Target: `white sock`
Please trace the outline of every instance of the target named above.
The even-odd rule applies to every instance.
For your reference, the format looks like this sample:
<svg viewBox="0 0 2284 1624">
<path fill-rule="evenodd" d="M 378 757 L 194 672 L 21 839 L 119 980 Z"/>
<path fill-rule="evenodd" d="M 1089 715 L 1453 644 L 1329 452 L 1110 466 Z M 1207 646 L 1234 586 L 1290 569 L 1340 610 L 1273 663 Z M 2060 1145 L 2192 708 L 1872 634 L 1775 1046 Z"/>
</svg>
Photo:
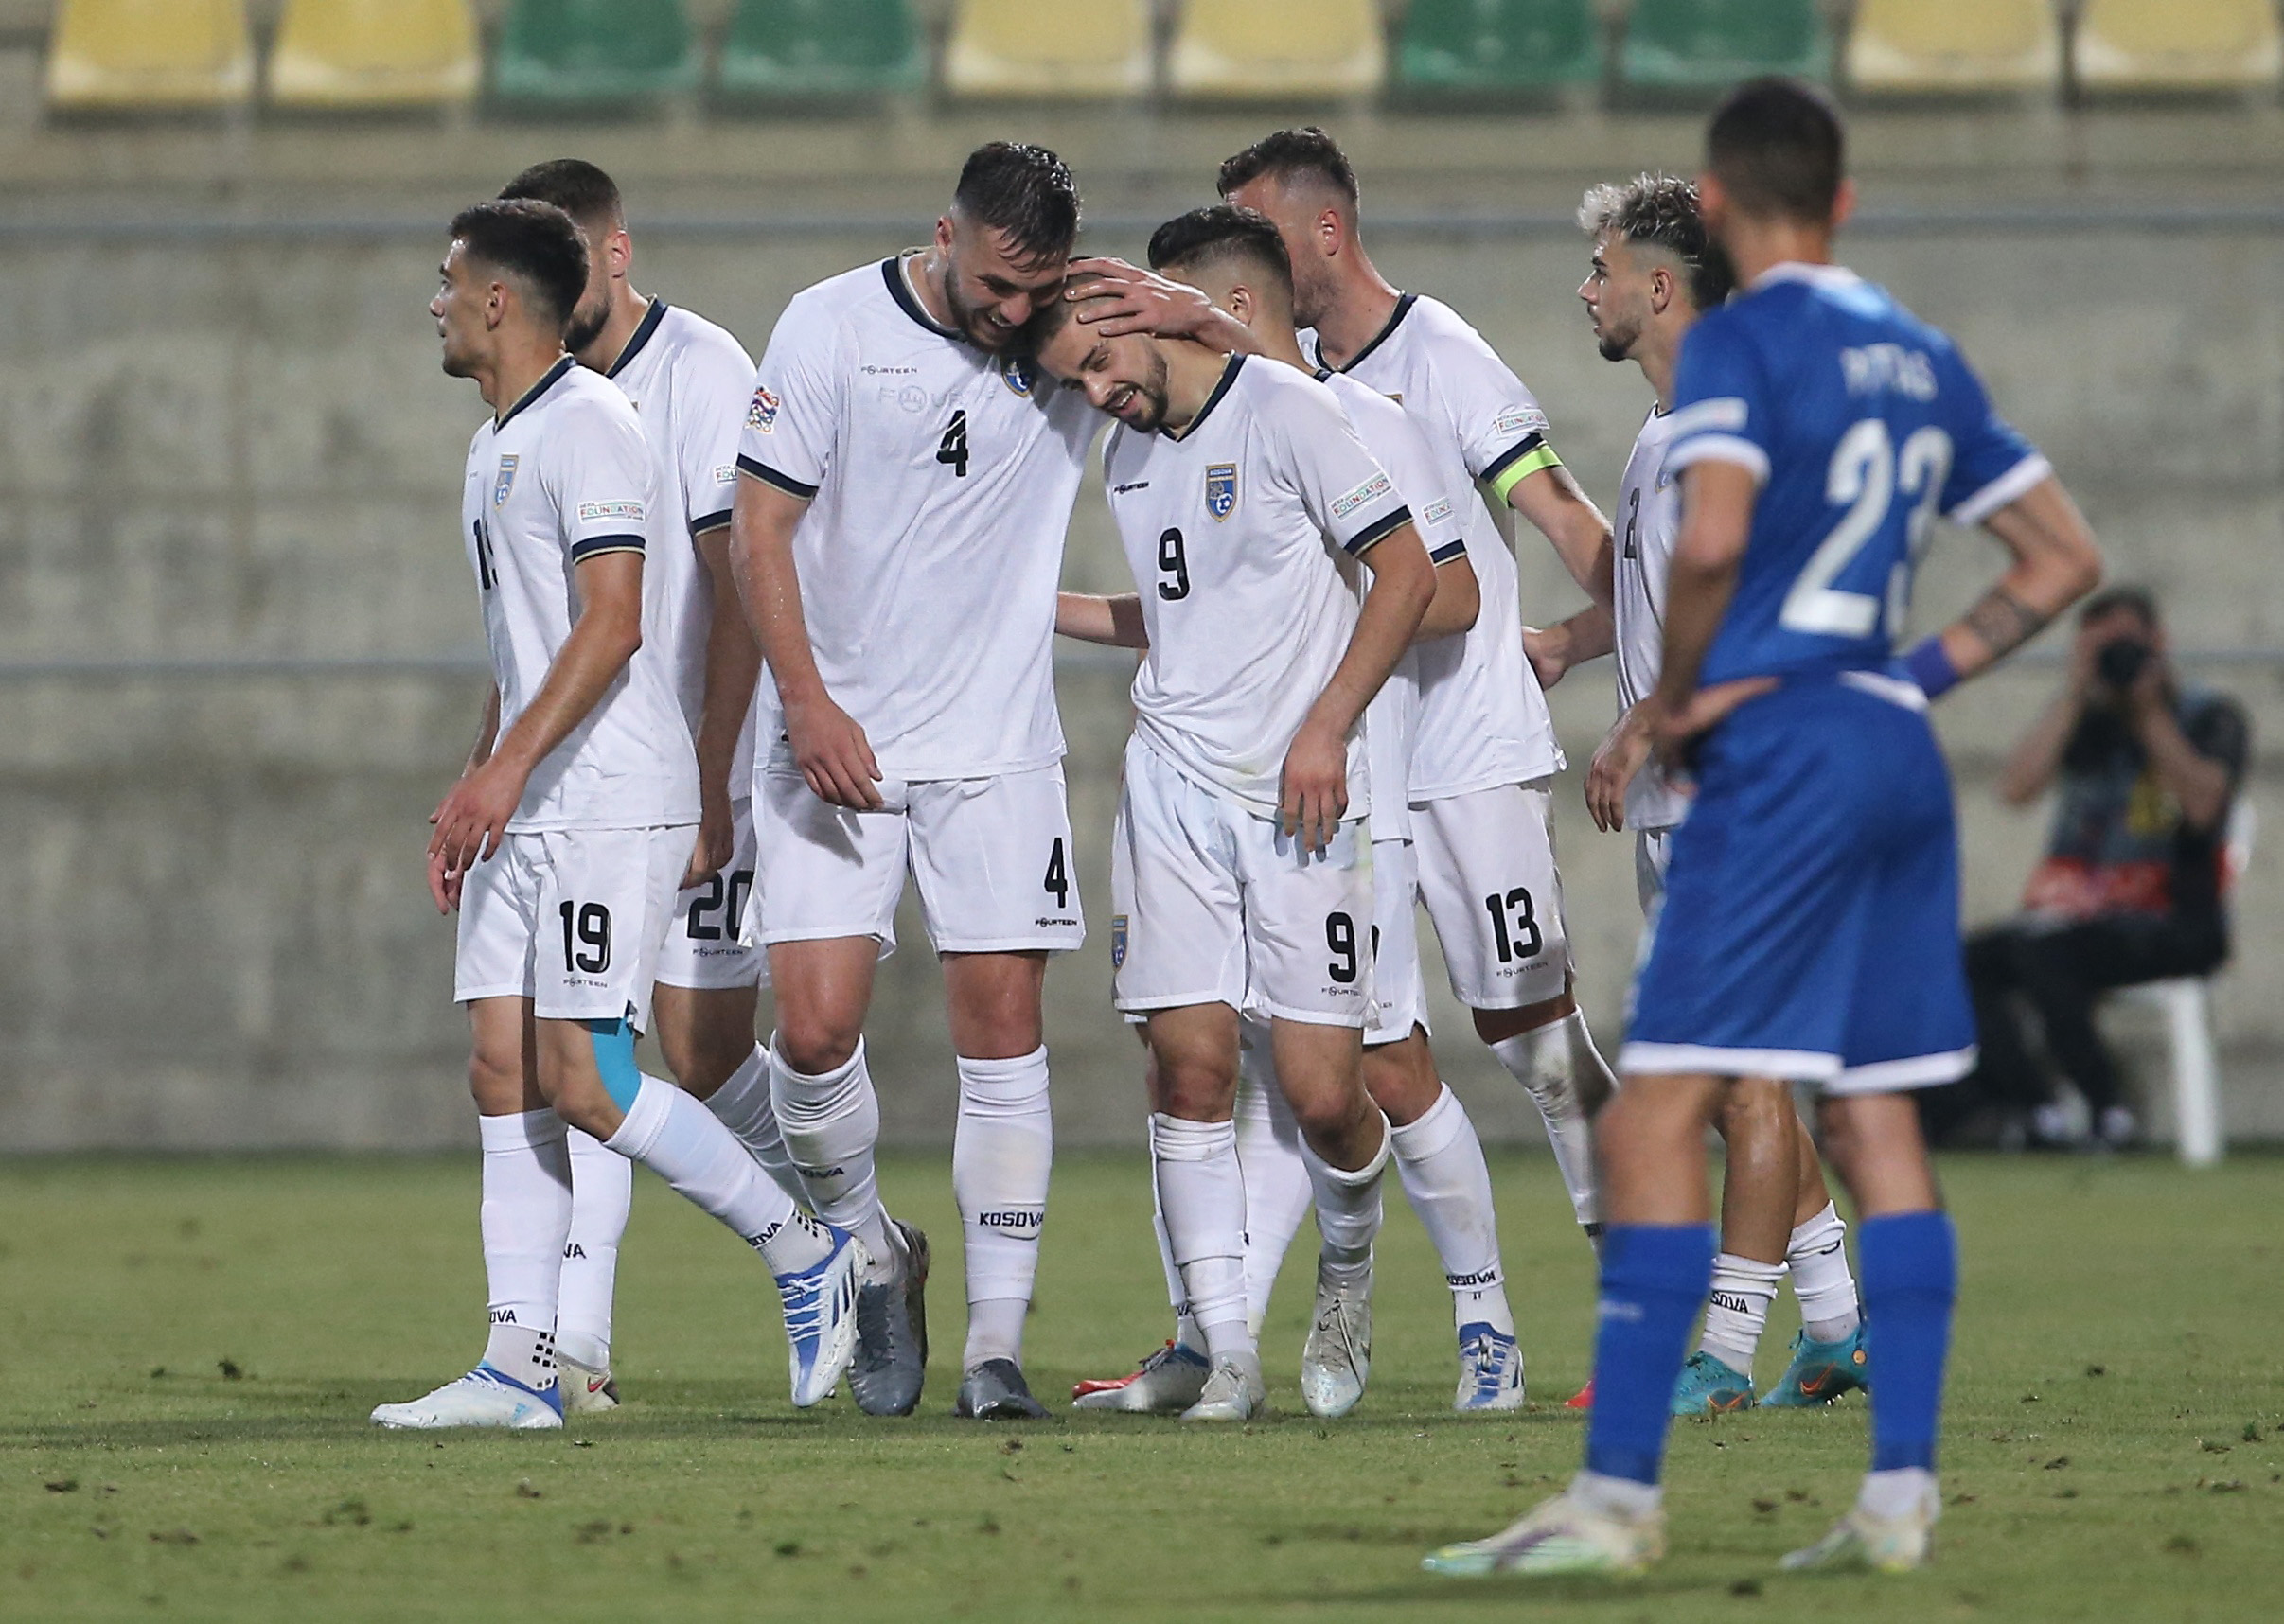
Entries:
<svg viewBox="0 0 2284 1624">
<path fill-rule="evenodd" d="M 806 1203 L 807 1193 L 780 1133 L 770 1095 L 770 1056 L 767 1049 L 757 1043 L 752 1052 L 712 1096 L 702 1103 L 736 1136 L 772 1181 L 797 1203 Z"/>
<path fill-rule="evenodd" d="M 1857 1506 L 1870 1515 L 1890 1519 L 1906 1516 L 1929 1502 L 1940 1509 L 1936 1475 L 1926 1469 L 1907 1468 L 1868 1472 L 1860 1489 Z"/>
<path fill-rule="evenodd" d="M 831 1242 L 820 1226 L 800 1211 L 791 1199 L 769 1181 L 736 1138 L 685 1091 L 655 1078 L 646 1077 L 617 1133 L 606 1142 L 611 1150 L 652 1168 L 677 1192 L 732 1229 L 763 1257 L 773 1274 L 782 1275 L 809 1268 L 831 1253 Z"/>
<path fill-rule="evenodd" d="M 1033 1294 L 1053 1157 L 1053 1133 L 1047 1050 L 1043 1046 L 1027 1055 L 1007 1059 L 958 1058 L 959 1104 L 953 1152 L 952 1184 L 964 1228 L 969 1320 L 964 1369 L 994 1357 L 1019 1360 L 1025 1308 Z"/>
<path fill-rule="evenodd" d="M 1571 1498 L 1591 1511 L 1636 1523 L 1656 1512 L 1662 1502 L 1662 1487 L 1582 1470 L 1575 1474 L 1568 1490 Z"/>
<path fill-rule="evenodd" d="M 1845 1247 L 1846 1226 L 1830 1202 L 1818 1214 L 1795 1228 L 1789 1240 L 1786 1259 L 1802 1313 L 1803 1328 L 1812 1339 L 1828 1343 L 1845 1338 L 1861 1323 L 1860 1300 Z"/>
<path fill-rule="evenodd" d="M 850 1059 L 838 1068 L 816 1077 L 797 1072 L 772 1052 L 770 1063 L 772 1104 L 783 1139 L 806 1190 L 811 1210 L 829 1223 L 857 1233 L 874 1259 L 867 1279 L 884 1284 L 894 1277 L 896 1253 L 878 1192 L 874 1153 L 879 1135 L 878 1104 L 866 1066 L 866 1050 L 861 1040 Z"/>
<path fill-rule="evenodd" d="M 1256 1346 L 1247 1322 L 1244 1266 L 1245 1187 L 1237 1156 L 1234 1122 L 1197 1122 L 1155 1112 L 1151 1119 L 1151 1150 L 1154 1175 L 1171 1253 L 1181 1276 L 1190 1310 L 1212 1358 L 1251 1353 Z"/>
<path fill-rule="evenodd" d="M 629 1214 L 632 1186 L 632 1163 L 583 1131 L 566 1127 L 574 1198 L 559 1281 L 556 1329 L 557 1356 L 596 1371 L 609 1369 L 617 1254 Z"/>
<path fill-rule="evenodd" d="M 1606 1099 L 1617 1084 L 1592 1039 L 1582 1012 L 1575 1011 L 1561 1019 L 1490 1046 L 1493 1053 L 1524 1088 L 1540 1111 L 1579 1224 L 1597 1227 L 1601 1222 L 1586 1098 Z"/>
<path fill-rule="evenodd" d="M 480 1227 L 487 1278 L 489 1328 L 484 1362 L 514 1380 L 540 1391 L 555 1386 L 554 1332 L 563 1249 L 573 1218 L 573 1176 L 565 1126 L 551 1109 L 479 1118 L 482 1156 Z"/>
<path fill-rule="evenodd" d="M 1757 1347 L 1784 1270 L 1782 1263 L 1767 1263 L 1725 1251 L 1714 1259 L 1709 1297 L 1699 1348 L 1743 1374 L 1751 1375 Z"/>
<path fill-rule="evenodd" d="M 1409 1203 L 1426 1229 L 1442 1262 L 1454 1301 L 1455 1326 L 1485 1323 L 1505 1335 L 1514 1334 L 1514 1323 L 1504 1288 L 1495 1208 L 1487 1163 L 1475 1128 L 1460 1099 L 1445 1086 L 1431 1108 L 1409 1124 L 1390 1127 L 1390 1140 L 1401 1185 Z"/>
<path fill-rule="evenodd" d="M 1383 1214 L 1381 1192 L 1382 1174 L 1390 1156 L 1392 1139 L 1384 1116 L 1375 1110 L 1372 1114 L 1384 1128 L 1375 1153 L 1363 1168 L 1352 1171 L 1333 1168 L 1303 1142 L 1303 1156 L 1311 1178 L 1321 1242 L 1321 1261 L 1337 1278 L 1347 1272 L 1360 1273 L 1369 1263 Z"/>
<path fill-rule="evenodd" d="M 1201 1350 L 1205 1346 L 1202 1333 L 1190 1313 L 1186 1289 L 1180 1270 L 1175 1262 L 1158 1190 L 1158 1180 L 1153 1176 L 1153 1231 L 1166 1280 L 1169 1304 L 1175 1315 L 1174 1343 L 1195 1350 Z"/>
<path fill-rule="evenodd" d="M 1313 1205 L 1312 1182 L 1301 1154 L 1299 1129 L 1276 1078 L 1266 1030 L 1248 1024 L 1248 1040 L 1240 1049 L 1240 1076 L 1235 1104 L 1237 1152 L 1245 1184 L 1247 1227 L 1245 1259 L 1248 1322 L 1258 1337 L 1284 1261 Z"/>
</svg>

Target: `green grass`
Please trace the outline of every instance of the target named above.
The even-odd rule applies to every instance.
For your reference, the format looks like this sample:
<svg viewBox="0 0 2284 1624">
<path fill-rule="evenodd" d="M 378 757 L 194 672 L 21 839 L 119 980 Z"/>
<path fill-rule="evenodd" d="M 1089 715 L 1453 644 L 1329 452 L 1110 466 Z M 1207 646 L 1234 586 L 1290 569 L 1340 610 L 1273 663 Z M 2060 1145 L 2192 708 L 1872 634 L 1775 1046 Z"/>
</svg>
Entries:
<svg viewBox="0 0 2284 1624">
<path fill-rule="evenodd" d="M 1964 1235 L 1967 1273 L 1946 1441 L 1947 1511 L 1936 1567 L 1903 1579 L 1780 1579 L 1772 1563 L 1846 1506 L 1864 1456 L 1862 1407 L 1680 1425 L 1672 1448 L 1672 1558 L 1639 1583 L 1447 1582 L 1415 1571 L 1425 1547 L 1500 1525 L 1574 1467 L 1582 1423 L 1558 1406 L 1587 1368 L 1590 1268 L 1547 1160 L 1498 1161 L 1510 1274 L 1540 1408 L 1487 1422 L 1452 1416 L 1448 1308 L 1422 1233 L 1394 1198 L 1383 1250 L 1374 1387 L 1355 1418 L 1320 1425 L 1301 1412 L 1293 1381 L 1308 1271 L 1291 1267 L 1267 1338 L 1276 1418 L 1237 1434 L 1109 1417 L 991 1431 L 947 1419 L 959 1337 L 958 1245 L 944 1158 L 897 1160 L 885 1171 L 892 1202 L 937 1237 L 936 1361 L 920 1418 L 871 1421 L 841 1401 L 804 1416 L 785 1404 L 782 1340 L 765 1279 L 744 1249 L 646 1177 L 623 1261 L 617 1367 L 629 1404 L 558 1436 L 379 1435 L 363 1416 L 465 1368 L 482 1333 L 473 1159 L 0 1162 L 0 1618 L 983 1619 L 1837 1620 L 2274 1618 L 2284 1543 L 2284 1239 L 2278 1162 L 2247 1159 L 2202 1175 L 2154 1161 L 1953 1161 L 1945 1173 Z M 1128 1364 L 1163 1333 L 1145 1179 L 1135 1157 L 1070 1158 L 1059 1166 L 1029 1362 L 1042 1395 Z M 1765 1382 L 1793 1326 L 1784 1305 L 1762 1350 Z"/>
</svg>

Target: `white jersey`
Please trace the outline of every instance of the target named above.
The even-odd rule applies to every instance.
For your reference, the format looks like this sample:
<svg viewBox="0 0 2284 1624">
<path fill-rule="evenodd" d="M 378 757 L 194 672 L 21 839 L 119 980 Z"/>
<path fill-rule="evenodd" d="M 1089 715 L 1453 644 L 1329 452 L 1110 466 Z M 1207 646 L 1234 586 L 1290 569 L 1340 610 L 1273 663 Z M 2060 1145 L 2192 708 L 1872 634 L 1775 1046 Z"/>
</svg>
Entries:
<svg viewBox="0 0 2284 1624">
<path fill-rule="evenodd" d="M 1461 504 L 1469 558 L 1479 581 L 1482 609 L 1469 632 L 1418 648 L 1422 704 L 1408 794 L 1413 803 L 1549 776 L 1564 765 L 1543 694 L 1524 654 L 1516 568 L 1499 522 L 1483 501 L 1465 502 L 1463 492 L 1478 480 L 1490 485 L 1500 501 L 1518 479 L 1559 461 L 1546 443 L 1547 418 L 1532 397 L 1478 332 L 1446 306 L 1430 297 L 1403 294 L 1386 327 L 1339 370 L 1399 402 L 1422 429 L 1438 460 L 1446 487 Z"/>
<path fill-rule="evenodd" d="M 1354 432 L 1332 393 L 1298 369 L 1233 355 L 1208 402 L 1179 435 L 1114 429 L 1104 450 L 1106 483 L 1141 601 L 1150 644 L 1133 686 L 1137 736 L 1187 777 L 1266 818 L 1278 813 L 1284 759 L 1293 738 L 1345 655 L 1359 611 L 1359 596 L 1342 555 L 1356 556 L 1411 519 L 1392 481 Z M 1360 725 L 1349 739 L 1347 779 L 1351 818 L 1370 812 L 1370 779 Z"/>
<path fill-rule="evenodd" d="M 1081 392 L 1060 388 L 1021 358 L 990 355 L 930 318 L 896 257 L 833 277 L 795 295 L 777 323 L 750 397 L 737 461 L 744 472 L 812 503 L 795 535 L 794 553 L 811 649 L 827 692 L 864 730 L 884 776 L 911 780 L 983 778 L 1053 765 L 1065 750 L 1053 684 L 1052 643 L 1065 533 L 1098 420 Z"/>
<path fill-rule="evenodd" d="M 706 655 L 715 604 L 713 582 L 694 543 L 697 537 L 729 525 L 737 478 L 736 458 L 742 416 L 752 387 L 754 363 L 734 335 L 693 313 L 653 298 L 640 325 L 605 374 L 633 401 L 661 468 L 661 488 L 684 529 L 646 558 L 646 594 L 655 576 L 679 698 L 693 736 L 699 728 L 706 673 Z M 751 781 L 750 756 L 731 765 L 732 794 L 742 796 Z"/>
<path fill-rule="evenodd" d="M 659 472 L 634 407 L 613 384 L 565 357 L 500 419 L 484 423 L 470 444 L 464 488 L 463 537 L 479 586 L 504 735 L 540 689 L 577 614 L 576 564 L 621 550 L 650 556 L 687 540 L 661 488 Z M 539 764 L 507 827 L 512 832 L 661 827 L 699 821 L 698 777 L 690 731 L 678 701 L 664 622 L 664 603 L 645 572 L 642 645 L 585 718 Z"/>
<path fill-rule="evenodd" d="M 1656 687 L 1661 668 L 1664 616 L 1670 567 L 1679 524 L 1679 492 L 1676 477 L 1665 468 L 1673 418 L 1653 409 L 1638 436 L 1624 470 L 1617 521 L 1619 542 L 1615 563 L 1617 685 L 1620 712 L 1640 701 Z M 1689 800 L 1671 786 L 1655 757 L 1645 763 L 1628 786 L 1625 803 L 1626 825 L 1636 830 L 1666 828 L 1681 822 Z"/>
<path fill-rule="evenodd" d="M 1343 374 L 1320 371 L 1319 380 L 1331 389 L 1359 439 L 1390 474 L 1432 560 L 1439 567 L 1467 555 L 1457 503 L 1443 488 L 1434 454 L 1418 427 L 1393 399 Z M 1408 786 L 1420 709 L 1417 648 L 1408 648 L 1368 708 L 1365 719 L 1371 780 L 1378 791 L 1371 833 L 1375 842 L 1409 838 Z"/>
</svg>

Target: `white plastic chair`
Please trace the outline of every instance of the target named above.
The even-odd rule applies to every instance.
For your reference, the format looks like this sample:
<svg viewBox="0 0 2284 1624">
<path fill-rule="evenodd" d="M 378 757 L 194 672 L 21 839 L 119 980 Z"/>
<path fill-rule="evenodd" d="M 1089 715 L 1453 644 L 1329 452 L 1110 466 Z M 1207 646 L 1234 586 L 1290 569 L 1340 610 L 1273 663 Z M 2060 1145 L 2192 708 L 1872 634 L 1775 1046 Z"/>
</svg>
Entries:
<svg viewBox="0 0 2284 1624">
<path fill-rule="evenodd" d="M 2209 977 L 2187 977 L 2144 983 L 2121 989 L 2117 996 L 2161 1012 L 2168 1029 L 2178 1156 L 2191 1167 L 2208 1167 L 2221 1161 L 2224 1149 L 2218 1057 L 2210 1017 Z M 2249 863 L 2257 828 L 2257 813 L 2240 793 L 2228 822 L 2224 851 L 2224 888 L 2243 873 Z"/>
</svg>

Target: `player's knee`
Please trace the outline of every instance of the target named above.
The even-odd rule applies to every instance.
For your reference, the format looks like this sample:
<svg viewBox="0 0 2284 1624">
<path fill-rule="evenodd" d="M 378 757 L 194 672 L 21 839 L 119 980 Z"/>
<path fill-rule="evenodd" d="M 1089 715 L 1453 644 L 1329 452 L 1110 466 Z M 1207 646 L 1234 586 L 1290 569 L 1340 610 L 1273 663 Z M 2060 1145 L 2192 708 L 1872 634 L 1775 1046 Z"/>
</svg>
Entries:
<svg viewBox="0 0 2284 1624">
<path fill-rule="evenodd" d="M 740 1045 L 733 1033 L 710 1031 L 701 1026 L 694 1030 L 661 1028 L 657 1034 L 663 1060 L 677 1082 L 687 1091 L 703 1100 L 718 1090 L 752 1052 L 752 1039 L 749 1034 Z"/>
<path fill-rule="evenodd" d="M 1155 1110 L 1194 1121 L 1218 1120 L 1228 1115 L 1235 1095 L 1236 1072 L 1234 1064 L 1198 1056 L 1158 1056 L 1152 1078 Z"/>
<path fill-rule="evenodd" d="M 853 1057 L 862 1038 L 863 1028 L 861 1013 L 788 1006 L 781 1001 L 772 1048 L 783 1063 L 796 1072 L 813 1076 L 839 1069 Z"/>
<path fill-rule="evenodd" d="M 469 1069 L 469 1092 L 480 1108 L 489 1115 L 522 1110 L 525 1103 L 524 1069 L 522 1054 L 493 1054 L 480 1049 L 471 1053 Z"/>
</svg>

